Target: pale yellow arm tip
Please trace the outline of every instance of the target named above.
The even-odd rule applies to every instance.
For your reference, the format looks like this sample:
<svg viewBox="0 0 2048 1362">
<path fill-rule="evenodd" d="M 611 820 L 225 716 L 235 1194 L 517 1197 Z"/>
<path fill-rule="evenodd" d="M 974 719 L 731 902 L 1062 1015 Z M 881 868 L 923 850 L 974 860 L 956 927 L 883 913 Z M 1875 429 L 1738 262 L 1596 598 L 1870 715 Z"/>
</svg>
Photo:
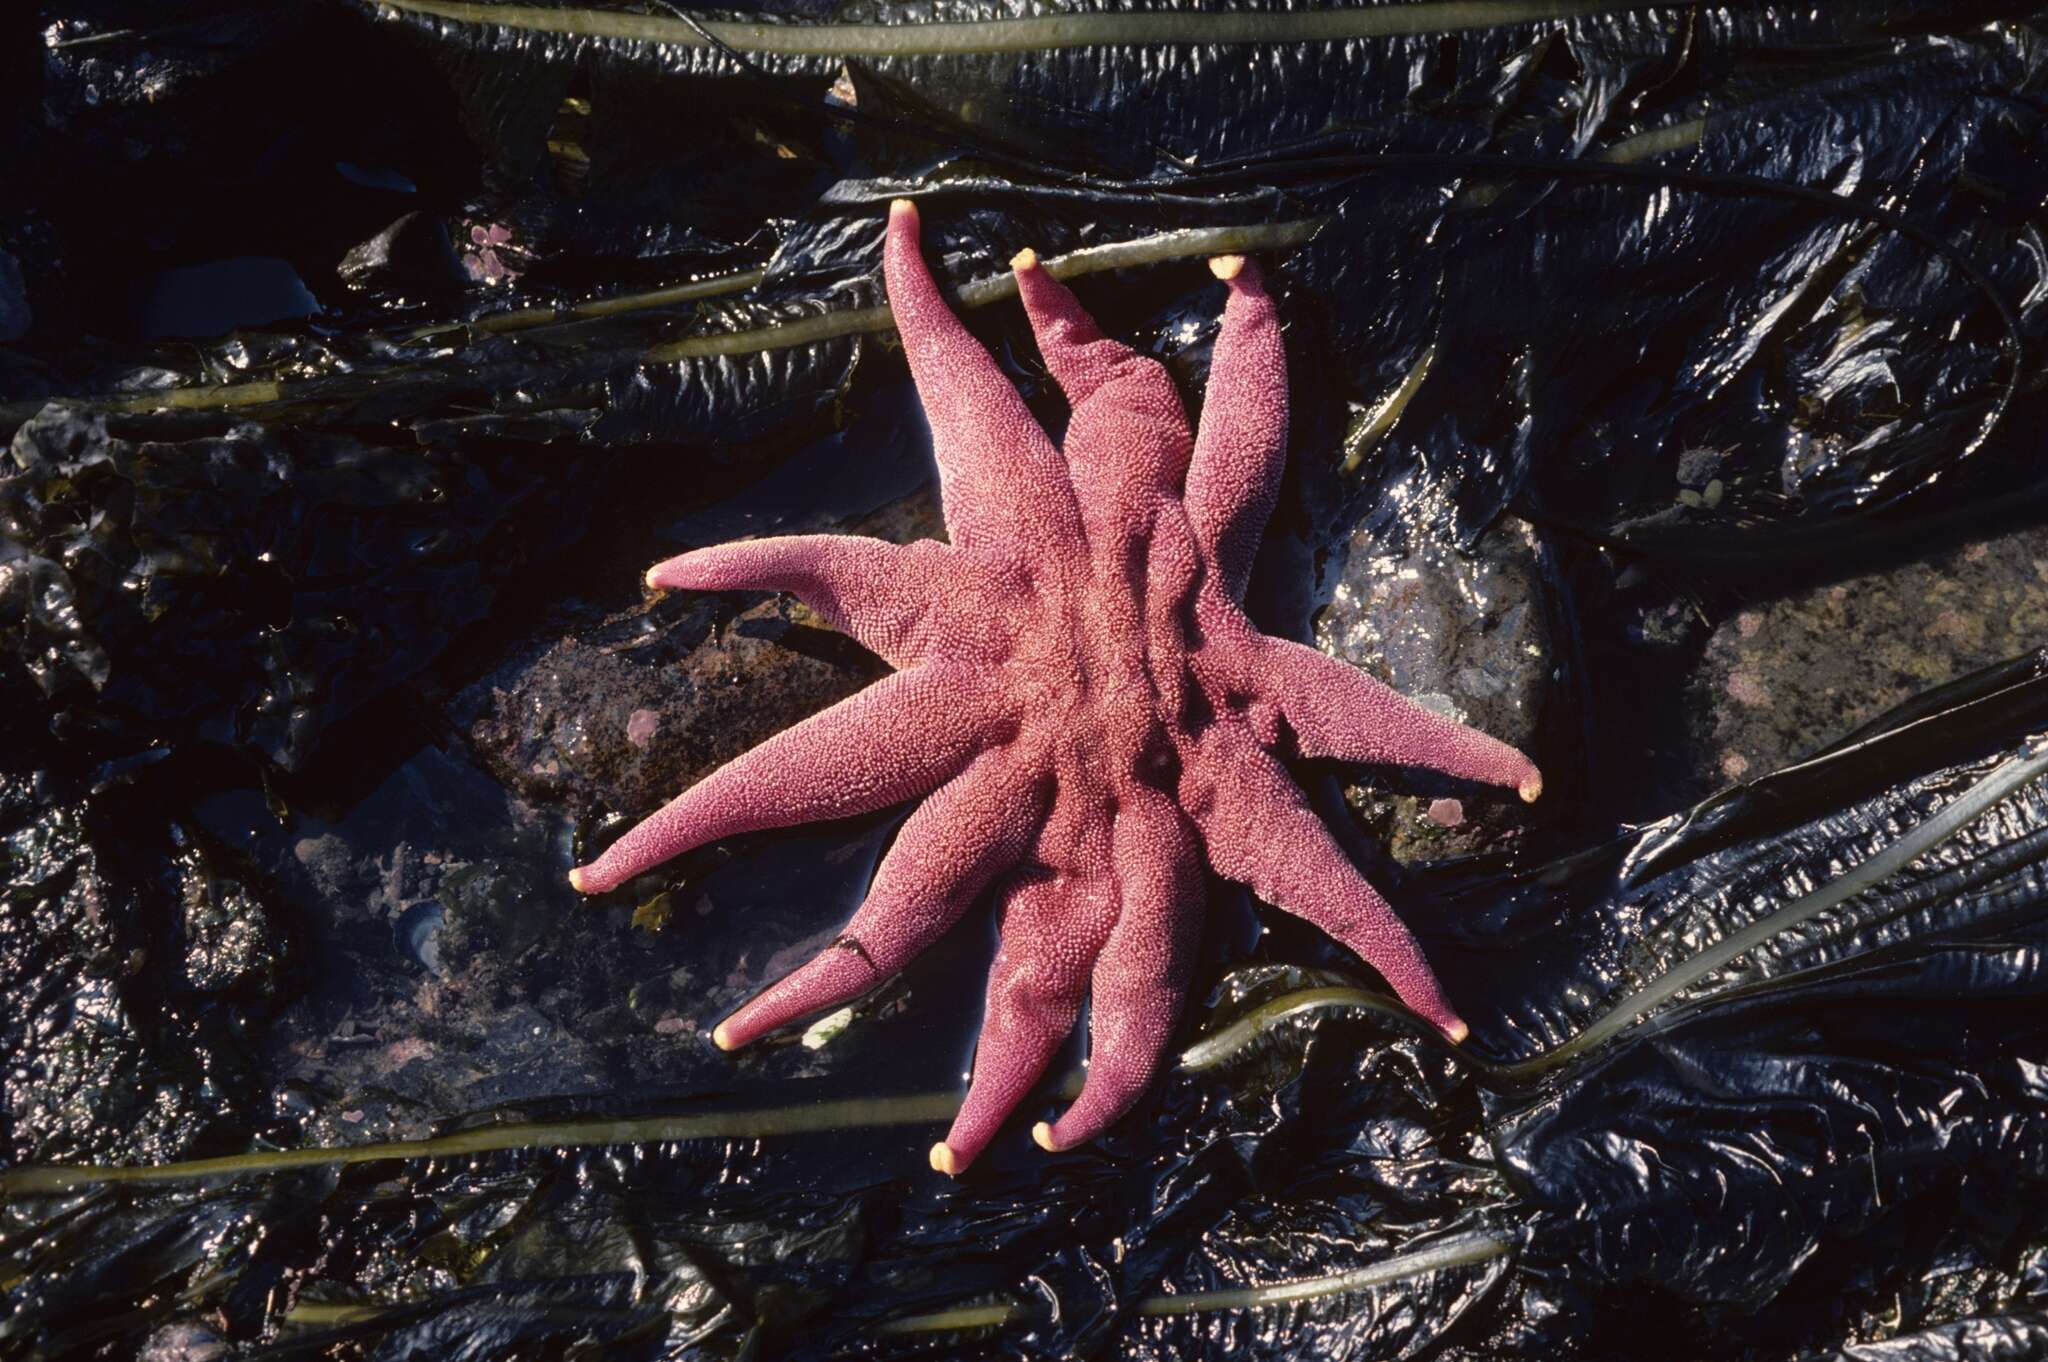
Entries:
<svg viewBox="0 0 2048 1362">
<path fill-rule="evenodd" d="M 1027 247 L 1017 253 L 1010 262 L 1012 269 L 1020 273 L 1036 268 L 1038 263 L 1038 259 L 1035 252 L 1032 248 Z"/>
<path fill-rule="evenodd" d="M 1049 1122 L 1040 1121 L 1034 1125 L 1031 1132 L 1034 1141 L 1042 1150 L 1055 1153 L 1060 1152 L 1058 1146 L 1053 1142 L 1052 1128 Z"/>
<path fill-rule="evenodd" d="M 1445 1033 L 1454 1045 L 1463 1043 L 1470 1036 L 1470 1028 L 1461 1020 L 1457 1020 Z"/>
<path fill-rule="evenodd" d="M 1518 791 L 1520 797 L 1524 802 L 1533 803 L 1539 798 L 1543 790 L 1543 783 L 1540 773 L 1523 782 Z"/>
<path fill-rule="evenodd" d="M 929 1156 L 930 1166 L 935 1171 L 950 1177 L 957 1177 L 962 1170 L 958 1156 L 947 1143 L 942 1141 L 932 1145 Z"/>
<path fill-rule="evenodd" d="M 1212 273 L 1217 279 L 1227 282 L 1235 279 L 1244 267 L 1245 259 L 1242 255 L 1226 255 L 1211 258 L 1208 263 Z"/>
<path fill-rule="evenodd" d="M 904 214 L 917 215 L 916 203 L 908 198 L 898 198 L 891 201 L 890 210 L 892 215 Z"/>
<path fill-rule="evenodd" d="M 721 1022 L 713 1029 L 712 1040 L 715 1046 L 723 1051 L 730 1051 L 737 1047 L 733 1040 L 725 1022 Z"/>
<path fill-rule="evenodd" d="M 571 868 L 568 874 L 568 880 L 574 890 L 580 893 L 590 892 L 585 888 L 583 876 L 583 868 Z"/>
</svg>

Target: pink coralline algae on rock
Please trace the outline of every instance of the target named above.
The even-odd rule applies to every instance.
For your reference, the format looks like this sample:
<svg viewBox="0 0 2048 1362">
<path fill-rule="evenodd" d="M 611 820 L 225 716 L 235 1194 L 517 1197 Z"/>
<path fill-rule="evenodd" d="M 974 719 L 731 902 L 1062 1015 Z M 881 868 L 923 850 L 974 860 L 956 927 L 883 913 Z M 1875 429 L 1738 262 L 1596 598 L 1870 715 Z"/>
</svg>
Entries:
<svg viewBox="0 0 2048 1362">
<path fill-rule="evenodd" d="M 1186 991 L 1206 900 L 1203 864 L 1326 931 L 1376 968 L 1408 1006 L 1455 1042 L 1467 1035 L 1410 933 L 1347 859 L 1273 753 L 1426 767 L 1538 796 L 1541 776 L 1521 752 L 1408 701 L 1361 671 L 1310 648 L 1260 633 L 1239 605 L 1285 460 L 1287 393 L 1283 338 L 1256 265 L 1234 256 L 1210 262 L 1229 288 L 1198 433 L 1190 432 L 1176 389 L 1161 365 L 1108 338 L 1029 250 L 1012 264 L 1045 364 L 1072 406 L 1064 447 L 1055 447 L 992 359 L 949 310 L 919 254 L 917 208 L 898 200 L 888 223 L 884 276 L 910 366 L 932 428 L 950 544 L 808 534 L 704 548 L 658 564 L 646 577 L 653 588 L 788 590 L 899 670 L 716 770 L 570 875 L 579 891 L 601 893 L 678 854 L 728 835 L 860 813 L 921 798 L 878 870 L 867 899 L 834 943 L 716 1026 L 714 1041 L 726 1050 L 871 990 L 944 934 L 988 888 L 1001 906 L 1001 936 L 968 1093 L 932 1164 L 949 1175 L 965 1170 L 1031 1090 L 1090 1000 L 1091 1063 L 1078 1100 L 1033 1137 L 1049 1151 L 1090 1141 L 1136 1103 L 1160 1067 Z"/>
</svg>

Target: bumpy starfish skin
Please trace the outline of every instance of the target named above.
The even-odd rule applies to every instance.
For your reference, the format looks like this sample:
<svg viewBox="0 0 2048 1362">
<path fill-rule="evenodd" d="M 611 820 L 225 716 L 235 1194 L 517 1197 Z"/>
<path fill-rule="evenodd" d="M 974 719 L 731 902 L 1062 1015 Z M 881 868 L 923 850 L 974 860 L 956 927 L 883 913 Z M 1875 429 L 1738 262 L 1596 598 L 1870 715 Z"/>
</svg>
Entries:
<svg viewBox="0 0 2048 1362">
<path fill-rule="evenodd" d="M 850 536 L 795 536 L 706 548 L 660 563 L 647 576 L 654 588 L 789 591 L 900 670 L 714 771 L 570 877 L 582 892 L 601 893 L 682 852 L 733 834 L 855 814 L 921 797 L 839 941 L 728 1017 L 713 1034 L 724 1049 L 869 991 L 931 944 L 992 886 L 1001 905 L 1001 934 L 968 1094 L 932 1166 L 952 1175 L 972 1162 L 1040 1077 L 1090 997 L 1091 1064 L 1079 1099 L 1034 1138 L 1054 1151 L 1090 1140 L 1134 1105 L 1159 1068 L 1186 989 L 1205 899 L 1202 863 L 1324 930 L 1374 966 L 1409 1007 L 1457 1041 L 1466 1034 L 1409 932 L 1346 858 L 1269 749 L 1290 745 L 1305 756 L 1412 765 L 1538 794 L 1538 770 L 1517 750 L 1417 706 L 1348 664 L 1257 631 L 1239 605 L 1285 459 L 1286 363 L 1275 311 L 1254 264 L 1233 256 L 1211 262 L 1229 288 L 1198 435 L 1191 437 L 1177 392 L 1161 365 L 1108 338 L 1028 250 L 1012 264 L 1046 366 L 1072 406 L 1063 449 L 1054 446 L 989 355 L 950 312 L 919 255 L 916 207 L 897 201 L 884 247 L 887 290 L 933 434 L 949 542 L 897 544 Z"/>
</svg>

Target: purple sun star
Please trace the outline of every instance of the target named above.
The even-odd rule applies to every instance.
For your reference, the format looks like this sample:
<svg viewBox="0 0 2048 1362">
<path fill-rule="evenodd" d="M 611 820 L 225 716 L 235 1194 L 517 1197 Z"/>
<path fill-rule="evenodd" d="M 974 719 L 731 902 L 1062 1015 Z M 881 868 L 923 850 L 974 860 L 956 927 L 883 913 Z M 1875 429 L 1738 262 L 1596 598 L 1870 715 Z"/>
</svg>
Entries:
<svg viewBox="0 0 2048 1362">
<path fill-rule="evenodd" d="M 700 549 L 657 565 L 646 578 L 656 588 L 789 591 L 900 670 L 713 772 L 570 876 L 579 891 L 601 893 L 678 854 L 728 835 L 845 816 L 920 798 L 839 941 L 719 1023 L 713 1039 L 726 1050 L 871 990 L 934 942 L 991 886 L 1001 906 L 1001 936 L 968 1094 L 932 1165 L 950 1175 L 966 1169 L 1042 1074 L 1089 999 L 1092 1058 L 1079 1099 L 1033 1137 L 1051 1151 L 1090 1141 L 1136 1103 L 1160 1066 L 1185 994 L 1206 900 L 1203 864 L 1319 927 L 1373 965 L 1409 1007 L 1456 1042 L 1467 1034 L 1410 933 L 1347 859 L 1270 749 L 1323 758 L 1425 767 L 1538 796 L 1540 773 L 1519 751 L 1414 704 L 1351 665 L 1257 630 L 1239 604 L 1285 460 L 1287 369 L 1276 313 L 1254 264 L 1235 256 L 1210 262 L 1229 289 L 1198 434 L 1191 434 L 1177 392 L 1162 366 L 1109 338 L 1027 249 L 1012 264 L 1045 363 L 1072 406 L 1064 447 L 1055 447 L 991 358 L 948 309 L 919 254 L 916 206 L 899 200 L 892 207 L 884 259 L 889 298 L 933 433 L 949 542 L 892 543 L 853 536 L 793 536 Z"/>
</svg>

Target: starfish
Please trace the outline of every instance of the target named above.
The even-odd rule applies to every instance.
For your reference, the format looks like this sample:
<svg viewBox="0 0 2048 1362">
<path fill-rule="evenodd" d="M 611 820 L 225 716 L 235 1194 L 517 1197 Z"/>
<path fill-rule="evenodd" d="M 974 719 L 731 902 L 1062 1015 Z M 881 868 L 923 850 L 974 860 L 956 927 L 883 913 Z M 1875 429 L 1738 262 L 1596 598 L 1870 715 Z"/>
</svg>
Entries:
<svg viewBox="0 0 2048 1362">
<path fill-rule="evenodd" d="M 1029 1093 L 1089 1002 L 1091 1059 L 1079 1098 L 1032 1136 L 1051 1152 L 1092 1140 L 1136 1104 L 1160 1067 L 1188 985 L 1205 902 L 1204 865 L 1319 927 L 1375 967 L 1406 1005 L 1455 1043 L 1467 1035 L 1410 932 L 1350 863 L 1273 753 L 1425 767 L 1538 796 L 1538 769 L 1516 749 L 1411 702 L 1353 666 L 1257 629 L 1240 604 L 1286 455 L 1286 360 L 1276 310 L 1252 261 L 1231 255 L 1209 262 L 1228 290 L 1197 435 L 1163 366 L 1106 336 L 1029 249 L 1011 263 L 1044 363 L 1072 408 L 1063 446 L 1055 446 L 989 354 L 950 311 L 920 255 L 918 209 L 901 199 L 892 204 L 883 255 L 886 290 L 933 437 L 949 543 L 803 534 L 703 548 L 657 564 L 646 576 L 653 589 L 790 591 L 898 670 L 712 772 L 569 877 L 580 892 L 602 893 L 680 853 L 734 834 L 846 816 L 920 798 L 839 939 L 717 1025 L 712 1040 L 728 1051 L 795 1020 L 861 996 L 907 965 L 992 888 L 1001 908 L 1000 937 L 967 1094 L 931 1165 L 949 1176 L 965 1170 Z"/>
</svg>

